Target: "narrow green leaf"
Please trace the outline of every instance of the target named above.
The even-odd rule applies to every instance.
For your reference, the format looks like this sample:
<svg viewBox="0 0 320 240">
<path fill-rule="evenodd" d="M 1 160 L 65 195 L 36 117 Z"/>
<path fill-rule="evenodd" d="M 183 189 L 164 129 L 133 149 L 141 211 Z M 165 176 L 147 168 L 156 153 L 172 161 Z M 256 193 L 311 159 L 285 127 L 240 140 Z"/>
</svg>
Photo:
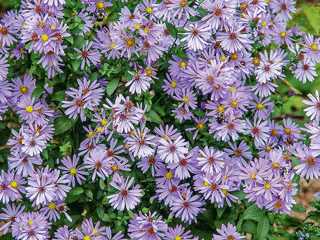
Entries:
<svg viewBox="0 0 320 240">
<path fill-rule="evenodd" d="M 269 220 L 267 216 L 265 216 L 258 222 L 257 229 L 257 239 L 260 240 L 265 240 L 267 237 L 270 227 L 270 225 Z"/>
<path fill-rule="evenodd" d="M 58 118 L 54 121 L 55 133 L 57 135 L 59 135 L 69 130 L 74 124 L 76 122 L 64 116 L 63 116 Z"/>
<path fill-rule="evenodd" d="M 114 92 L 116 89 L 119 83 L 119 80 L 118 79 L 114 79 L 110 81 L 107 85 L 107 92 L 108 96 L 111 96 Z"/>
</svg>

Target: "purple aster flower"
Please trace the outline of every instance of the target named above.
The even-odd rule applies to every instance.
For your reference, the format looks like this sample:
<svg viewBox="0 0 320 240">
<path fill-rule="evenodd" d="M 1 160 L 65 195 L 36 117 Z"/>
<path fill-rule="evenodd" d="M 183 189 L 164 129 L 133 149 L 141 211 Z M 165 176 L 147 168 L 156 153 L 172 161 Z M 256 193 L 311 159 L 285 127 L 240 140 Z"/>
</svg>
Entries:
<svg viewBox="0 0 320 240">
<path fill-rule="evenodd" d="M 313 94 L 308 94 L 308 96 L 309 100 L 303 100 L 303 103 L 308 106 L 304 111 L 306 112 L 306 114 L 310 119 L 311 120 L 319 121 L 320 119 L 320 99 L 318 91 L 316 89 L 315 94 L 315 96 L 311 95 Z"/>
<path fill-rule="evenodd" d="M 13 237 L 19 240 L 34 239 L 41 240 L 45 240 L 49 238 L 49 234 L 48 230 L 49 228 L 49 224 L 47 221 L 45 216 L 38 212 L 30 212 L 26 213 L 23 213 L 19 215 L 14 223 L 13 222 L 12 229 L 12 233 Z"/>
<path fill-rule="evenodd" d="M 230 156 L 236 160 L 243 160 L 245 159 L 250 160 L 252 159 L 252 155 L 250 150 L 247 144 L 243 141 L 242 141 L 237 145 L 233 143 L 229 143 L 230 147 L 230 149 L 228 148 L 225 149 L 225 152 Z"/>
<path fill-rule="evenodd" d="M 145 157 L 140 160 L 137 164 L 137 165 L 143 173 L 146 173 L 150 168 L 152 176 L 155 176 L 155 172 L 159 170 L 160 166 L 163 164 L 159 156 L 155 155 L 150 155 L 149 157 Z"/>
<path fill-rule="evenodd" d="M 198 164 L 203 172 L 210 174 L 220 173 L 225 163 L 224 162 L 224 152 L 218 151 L 211 147 L 210 148 L 206 146 L 204 149 L 199 151 L 199 154 L 197 159 L 198 163 Z"/>
<path fill-rule="evenodd" d="M 201 193 L 206 200 L 210 200 L 211 203 L 215 203 L 222 204 L 223 202 L 224 194 L 224 190 L 229 190 L 228 186 L 224 184 L 222 184 L 221 174 L 209 175 L 206 176 L 201 173 L 194 177 L 195 181 L 194 185 L 196 190 Z"/>
<path fill-rule="evenodd" d="M 9 64 L 7 62 L 7 57 L 5 56 L 0 56 L 0 81 L 2 81 L 6 80 L 7 77 Z"/>
<path fill-rule="evenodd" d="M 134 154 L 132 155 L 135 157 L 141 158 L 151 156 L 154 152 L 154 148 L 155 144 L 154 139 L 154 135 L 149 134 L 149 129 L 144 127 L 145 128 L 139 128 L 132 131 L 129 135 L 126 140 L 127 145 L 128 143 L 129 151 Z"/>
<path fill-rule="evenodd" d="M 176 226 L 171 228 L 170 226 L 168 229 L 166 235 L 164 238 L 164 240 L 184 240 L 198 240 L 198 238 L 193 236 L 191 232 L 192 231 L 187 230 L 186 231 L 182 225 L 178 225 Z"/>
<path fill-rule="evenodd" d="M 95 65 L 95 66 L 100 63 L 100 56 L 101 58 L 100 52 L 92 48 L 92 42 L 86 42 L 82 49 L 81 50 L 77 49 L 75 49 L 79 56 L 78 58 L 81 59 L 81 63 L 80 67 L 82 71 L 83 70 L 85 66 Z"/>
<path fill-rule="evenodd" d="M 270 7 L 272 11 L 276 14 L 276 19 L 278 19 L 286 22 L 292 18 L 291 14 L 295 12 L 296 10 L 295 5 L 295 1 L 293 0 L 272 0 L 270 3 Z"/>
<path fill-rule="evenodd" d="M 140 94 L 147 91 L 150 87 L 150 84 L 152 80 L 151 78 L 143 74 L 141 74 L 143 73 L 139 71 L 135 73 L 130 73 L 133 75 L 131 80 L 129 80 L 126 84 L 127 87 L 130 86 L 129 88 L 129 92 L 132 94 Z"/>
<path fill-rule="evenodd" d="M 89 154 L 89 155 L 84 158 L 84 165 L 89 171 L 93 171 L 92 176 L 92 180 L 93 182 L 96 178 L 97 175 L 100 178 L 104 179 L 110 175 L 110 170 L 108 166 L 108 162 L 106 154 L 105 149 L 104 149 L 100 147 L 95 147 Z"/>
<path fill-rule="evenodd" d="M 149 212 L 148 214 L 144 214 L 140 213 L 139 214 L 135 214 L 131 220 L 130 220 L 128 228 L 128 234 L 131 240 L 158 240 L 162 239 L 165 235 L 167 231 L 167 224 L 163 221 L 161 217 L 158 217 L 156 213 L 151 213 Z"/>
<path fill-rule="evenodd" d="M 193 92 L 190 88 L 186 88 L 179 90 L 176 97 L 175 98 L 176 100 L 181 102 L 179 106 L 179 107 L 183 107 L 187 109 L 192 108 L 190 109 L 194 109 L 197 107 L 197 103 L 195 94 Z"/>
<path fill-rule="evenodd" d="M 203 211 L 203 207 L 204 203 L 201 198 L 201 197 L 197 195 L 193 195 L 191 190 L 190 189 L 186 189 L 181 192 L 178 193 L 178 197 L 174 198 L 170 209 L 172 214 L 176 217 L 180 218 L 182 221 L 190 224 L 197 221 L 196 219 L 199 214 Z"/>
<path fill-rule="evenodd" d="M 259 119 L 266 120 L 269 116 L 271 113 L 273 108 L 273 104 L 268 97 L 264 99 L 255 97 L 254 96 L 253 101 L 249 107 L 250 108 L 251 108 L 254 113 L 254 117 Z"/>
<path fill-rule="evenodd" d="M 210 29 L 205 25 L 200 25 L 197 23 L 190 23 L 189 25 L 184 28 L 186 32 L 183 39 L 181 39 L 182 42 L 186 42 L 187 47 L 190 49 L 195 51 L 204 49 L 207 44 L 207 40 L 210 38 L 211 34 Z"/>
<path fill-rule="evenodd" d="M 233 14 L 235 13 L 237 5 L 236 1 L 230 1 L 226 2 L 223 0 L 220 0 L 216 1 L 205 1 L 201 4 L 201 8 L 202 7 L 208 11 L 208 14 L 206 15 L 202 18 L 202 22 L 207 25 L 213 30 L 217 30 L 223 26 L 225 26 L 227 22 L 233 19 Z"/>
<path fill-rule="evenodd" d="M 191 173 L 195 173 L 197 172 L 196 163 L 196 158 L 193 153 L 189 153 L 184 155 L 184 157 L 180 159 L 178 163 L 173 163 L 169 164 L 169 168 L 174 170 L 175 174 L 175 175 L 178 179 L 183 180 L 189 178 L 191 175 Z"/>
<path fill-rule="evenodd" d="M 17 32 L 14 25 L 9 21 L 8 20 L 8 15 L 5 15 L 0 24 L 0 39 L 1 47 L 3 48 L 10 47 L 16 40 L 14 36 Z"/>
<path fill-rule="evenodd" d="M 217 229 L 217 234 L 213 234 L 213 236 L 212 240 L 238 240 L 245 239 L 245 236 L 240 235 L 237 231 L 236 227 L 233 225 L 229 223 L 226 225 L 222 224 L 220 229 Z"/>
<path fill-rule="evenodd" d="M 268 123 L 267 121 L 262 121 L 261 119 L 255 118 L 252 124 L 247 118 L 246 124 L 247 122 L 247 133 L 251 135 L 254 140 L 255 145 L 258 146 L 262 145 L 268 138 L 268 134 L 269 130 Z"/>
<path fill-rule="evenodd" d="M 315 179 L 319 178 L 320 174 L 320 158 L 316 157 L 316 156 L 315 152 L 311 151 L 307 146 L 303 145 L 299 145 L 295 147 L 294 155 L 299 159 L 300 163 L 296 166 L 294 168 L 297 174 L 308 179 Z"/>
<path fill-rule="evenodd" d="M 109 202 L 113 208 L 122 211 L 125 209 L 128 210 L 132 210 L 138 205 L 143 194 L 141 189 L 139 185 L 133 185 L 134 183 L 134 179 L 129 177 L 125 178 L 117 174 L 113 176 L 113 178 L 111 183 L 109 184 L 117 190 L 117 193 L 108 196 Z"/>
<path fill-rule="evenodd" d="M 78 239 L 89 240 L 104 240 L 105 238 L 105 227 L 101 226 L 100 222 L 94 223 L 92 219 L 90 217 L 89 219 L 85 219 L 82 223 L 80 227 L 75 230 L 75 235 Z"/>
<path fill-rule="evenodd" d="M 235 23 L 231 26 L 226 27 L 226 31 L 224 32 L 218 32 L 217 35 L 217 41 L 221 41 L 221 46 L 223 49 L 232 53 L 237 51 L 241 51 L 250 50 L 251 46 L 251 41 L 249 38 L 249 34 L 243 31 L 245 27 Z"/>
<path fill-rule="evenodd" d="M 70 230 L 67 226 L 63 226 L 63 227 L 58 228 L 54 235 L 54 236 L 53 240 L 61 240 L 72 239 L 74 236 L 75 235 L 72 230 Z"/>
<path fill-rule="evenodd" d="M 26 74 L 21 77 L 15 78 L 12 83 L 11 85 L 12 89 L 12 101 L 14 102 L 18 101 L 21 97 L 27 97 L 27 96 L 31 97 L 31 95 L 34 89 L 35 89 L 35 85 L 36 81 L 33 79 L 31 75 L 27 74 Z"/>
<path fill-rule="evenodd" d="M 67 208 L 65 203 L 61 201 L 56 201 L 58 202 L 52 201 L 54 202 L 49 202 L 47 205 L 40 209 L 40 213 L 47 217 L 48 221 L 53 222 L 54 222 L 60 219 L 62 213 L 63 214 L 64 214 L 71 223 L 72 219 L 71 218 L 67 213 L 68 208 Z"/>
<path fill-rule="evenodd" d="M 315 63 L 311 62 L 311 60 L 305 59 L 303 60 L 298 62 L 298 63 L 294 72 L 296 78 L 302 82 L 303 83 L 305 83 L 309 81 L 312 82 L 317 76 L 316 67 Z"/>
<path fill-rule="evenodd" d="M 188 152 L 188 143 L 180 136 L 172 141 L 170 138 L 166 140 L 164 139 L 160 139 L 159 141 L 159 145 L 157 151 L 157 153 L 161 159 L 165 161 L 167 163 L 175 163 L 179 162 L 179 159 L 183 158 L 185 153 L 186 155 Z"/>
<path fill-rule="evenodd" d="M 281 50 L 273 50 L 268 53 L 269 52 L 265 52 L 261 54 L 260 55 L 260 63 L 256 70 L 256 72 L 257 78 L 259 83 L 265 83 L 272 80 L 276 78 L 283 78 L 284 76 L 282 73 L 282 68 L 286 63 L 286 55 L 284 51 L 280 49 Z"/>
<path fill-rule="evenodd" d="M 11 227 L 15 222 L 18 217 L 24 212 L 24 206 L 20 205 L 17 205 L 17 206 L 13 204 L 9 205 L 9 204 L 4 207 L 1 214 L 0 212 L 0 220 L 5 222 L 4 223 L 0 228 L 0 231 L 4 233 L 5 234 L 12 231 Z"/>
<path fill-rule="evenodd" d="M 8 81 L 4 80 L 0 80 L 0 103 L 5 104 L 7 104 L 10 97 L 12 93 L 11 92 L 12 90 L 10 85 Z"/>
<path fill-rule="evenodd" d="M 85 170 L 87 169 L 81 164 L 79 164 L 79 157 L 75 155 L 71 158 L 68 156 L 61 160 L 62 165 L 60 168 L 64 174 L 66 174 L 68 179 L 69 179 L 71 186 L 73 187 L 77 184 L 81 184 L 84 180 L 85 182 L 85 177 L 88 173 Z"/>
<path fill-rule="evenodd" d="M 44 3 L 49 5 L 50 6 L 57 6 L 55 7 L 61 6 L 65 4 L 65 0 L 44 0 Z"/>
</svg>

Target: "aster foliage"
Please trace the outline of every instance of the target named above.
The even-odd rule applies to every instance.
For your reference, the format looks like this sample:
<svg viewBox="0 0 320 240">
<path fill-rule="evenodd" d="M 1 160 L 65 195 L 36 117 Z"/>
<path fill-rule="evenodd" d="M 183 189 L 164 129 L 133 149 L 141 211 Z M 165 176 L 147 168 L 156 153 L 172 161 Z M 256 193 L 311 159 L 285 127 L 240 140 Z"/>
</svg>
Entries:
<svg viewBox="0 0 320 240">
<path fill-rule="evenodd" d="M 20 240 L 48 239 L 61 240 L 71 239 L 94 240 L 114 239 L 171 240 L 205 239 L 220 240 L 240 240 L 249 236 L 253 239 L 277 239 L 280 235 L 293 239 L 300 236 L 270 228 L 279 224 L 278 220 L 289 216 L 292 211 L 300 207 L 295 200 L 301 178 L 311 180 L 320 178 L 320 99 L 318 91 L 301 91 L 294 85 L 305 86 L 315 83 L 318 77 L 317 65 L 320 61 L 320 38 L 304 32 L 290 22 L 296 11 L 295 0 L 201 0 L 197 1 L 177 0 L 110 1 L 104 0 L 21 0 L 14 10 L 6 11 L 0 19 L 0 140 L 1 171 L 0 176 L 0 235 Z M 281 97 L 286 88 L 290 90 L 283 94 L 300 103 L 300 116 L 287 111 L 292 106 Z"/>
</svg>

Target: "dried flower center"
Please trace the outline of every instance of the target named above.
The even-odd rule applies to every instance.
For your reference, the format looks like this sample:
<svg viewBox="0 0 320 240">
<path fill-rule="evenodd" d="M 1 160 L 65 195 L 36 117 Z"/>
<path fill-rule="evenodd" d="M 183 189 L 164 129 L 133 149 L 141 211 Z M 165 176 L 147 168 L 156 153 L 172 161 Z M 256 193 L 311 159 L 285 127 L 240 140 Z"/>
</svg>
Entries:
<svg viewBox="0 0 320 240">
<path fill-rule="evenodd" d="M 203 129 L 204 128 L 204 124 L 201 122 L 197 124 L 196 127 L 198 129 Z"/>
<path fill-rule="evenodd" d="M 235 240 L 236 238 L 234 236 L 230 235 L 228 235 L 226 239 L 227 240 Z"/>
<path fill-rule="evenodd" d="M 280 200 L 277 200 L 274 204 L 274 208 L 276 209 L 280 209 L 282 206 L 282 204 Z"/>
<path fill-rule="evenodd" d="M 312 156 L 310 156 L 305 160 L 307 160 L 307 164 L 310 166 L 314 166 L 316 163 L 316 158 Z"/>
<path fill-rule="evenodd" d="M 234 150 L 234 154 L 236 157 L 240 157 L 242 154 L 242 150 L 238 148 Z"/>
<path fill-rule="evenodd" d="M 236 40 L 237 38 L 236 32 L 235 34 L 234 32 L 229 34 L 229 39 L 232 40 Z"/>
<path fill-rule="evenodd" d="M 188 5 L 188 1 L 186 0 L 180 0 L 179 5 L 181 6 L 179 7 L 183 7 L 182 8 L 187 6 Z"/>
<path fill-rule="evenodd" d="M 186 166 L 188 163 L 186 159 L 184 159 L 186 158 L 182 159 L 179 161 L 179 165 L 182 166 Z"/>
<path fill-rule="evenodd" d="M 154 165 L 155 164 L 155 160 L 154 156 L 152 156 L 148 158 L 148 164 L 150 165 Z"/>
<path fill-rule="evenodd" d="M 260 64 L 260 60 L 259 57 L 254 57 L 252 61 L 253 64 L 257 66 Z"/>
<path fill-rule="evenodd" d="M 3 35 L 7 35 L 8 34 L 8 30 L 7 27 L 3 26 L 1 27 L 0 28 L 0 33 Z"/>
<path fill-rule="evenodd" d="M 128 191 L 125 189 L 121 191 L 121 195 L 124 197 L 127 197 L 128 195 Z"/>
<path fill-rule="evenodd" d="M 277 162 L 273 162 L 272 164 L 272 168 L 275 169 L 279 169 L 280 168 L 280 164 Z"/>
<path fill-rule="evenodd" d="M 210 185 L 211 192 L 212 191 L 216 191 L 218 187 L 217 184 L 213 183 Z"/>
<path fill-rule="evenodd" d="M 173 144 L 172 143 L 169 147 L 169 151 L 172 153 L 174 153 L 176 150 L 176 146 Z"/>
<path fill-rule="evenodd" d="M 281 5 L 281 10 L 286 11 L 288 8 L 286 4 L 284 3 L 282 4 Z"/>
<path fill-rule="evenodd" d="M 292 134 L 292 130 L 291 129 L 286 127 L 285 129 L 284 127 L 284 133 L 287 135 L 291 135 Z"/>
<path fill-rule="evenodd" d="M 84 58 L 88 58 L 89 54 L 90 53 L 86 50 L 82 50 L 84 51 L 81 51 L 81 56 Z"/>
<path fill-rule="evenodd" d="M 222 14 L 222 9 L 218 8 L 216 8 L 213 13 L 215 16 L 220 17 Z"/>
</svg>

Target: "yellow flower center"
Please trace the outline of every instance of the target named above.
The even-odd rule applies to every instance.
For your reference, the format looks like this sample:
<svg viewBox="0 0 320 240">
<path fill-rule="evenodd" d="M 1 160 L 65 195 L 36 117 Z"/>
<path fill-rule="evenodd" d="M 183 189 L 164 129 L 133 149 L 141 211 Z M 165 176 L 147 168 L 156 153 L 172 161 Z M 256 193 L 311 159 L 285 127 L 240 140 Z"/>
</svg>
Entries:
<svg viewBox="0 0 320 240">
<path fill-rule="evenodd" d="M 119 170 L 119 169 L 118 165 L 112 165 L 111 168 L 113 172 L 115 172 Z"/>
<path fill-rule="evenodd" d="M 117 47 L 116 43 L 112 42 L 110 46 L 111 49 L 115 49 Z"/>
<path fill-rule="evenodd" d="M 187 62 L 183 61 L 180 61 L 179 64 L 179 66 L 181 69 L 185 69 L 187 66 Z"/>
<path fill-rule="evenodd" d="M 197 129 L 203 129 L 204 128 L 204 124 L 200 122 L 200 124 L 199 122 L 196 126 Z"/>
<path fill-rule="evenodd" d="M 264 189 L 266 190 L 270 190 L 271 189 L 271 185 L 270 182 L 266 181 L 264 184 Z"/>
<path fill-rule="evenodd" d="M 146 33 L 149 33 L 150 32 L 150 28 L 148 27 L 146 27 L 142 30 Z"/>
<path fill-rule="evenodd" d="M 127 47 L 133 47 L 135 44 L 135 39 L 133 38 L 128 38 L 126 41 Z"/>
<path fill-rule="evenodd" d="M 95 131 L 97 132 L 95 133 L 102 133 L 104 129 L 101 127 L 97 127 Z"/>
<path fill-rule="evenodd" d="M 102 119 L 100 122 L 100 123 L 102 126 L 106 126 L 108 122 L 107 119 Z"/>
<path fill-rule="evenodd" d="M 203 181 L 203 186 L 208 187 L 209 186 L 209 182 L 207 181 Z"/>
<path fill-rule="evenodd" d="M 153 9 L 151 7 L 147 7 L 145 10 L 147 14 L 152 14 L 153 13 Z"/>
<path fill-rule="evenodd" d="M 287 34 L 284 30 L 283 32 L 280 32 L 280 36 L 281 38 L 285 38 Z"/>
<path fill-rule="evenodd" d="M 314 51 L 318 51 L 318 44 L 316 43 L 312 43 L 310 46 L 311 50 Z"/>
<path fill-rule="evenodd" d="M 135 23 L 134 25 L 134 29 L 137 30 L 139 30 L 141 27 L 140 23 Z"/>
<path fill-rule="evenodd" d="M 290 128 L 284 128 L 284 130 L 285 134 L 290 135 L 292 132 Z"/>
<path fill-rule="evenodd" d="M 145 69 L 145 72 L 147 76 L 151 77 L 153 73 L 153 72 L 152 68 L 149 67 Z"/>
<path fill-rule="evenodd" d="M 28 225 L 31 226 L 33 223 L 32 219 L 29 219 L 28 221 Z"/>
<path fill-rule="evenodd" d="M 224 62 L 226 60 L 226 56 L 225 55 L 221 55 L 220 57 L 220 61 Z"/>
<path fill-rule="evenodd" d="M 28 87 L 24 86 L 22 86 L 19 88 L 20 92 L 20 93 L 25 94 L 28 92 Z"/>
<path fill-rule="evenodd" d="M 77 175 L 77 169 L 76 168 L 72 168 L 69 170 L 71 175 L 73 176 Z"/>
<path fill-rule="evenodd" d="M 228 88 L 229 92 L 234 93 L 235 93 L 237 89 L 236 88 L 235 86 L 231 86 Z"/>
<path fill-rule="evenodd" d="M 218 113 L 223 113 L 224 111 L 224 106 L 223 105 L 219 105 L 217 108 Z"/>
<path fill-rule="evenodd" d="M 228 195 L 228 190 L 226 189 L 222 189 L 222 191 L 225 197 L 226 196 Z"/>
<path fill-rule="evenodd" d="M 177 83 L 174 79 L 170 84 L 170 85 L 172 88 L 176 88 L 177 87 Z"/>
<path fill-rule="evenodd" d="M 263 103 L 257 103 L 256 105 L 256 109 L 259 110 L 263 110 L 265 107 Z"/>
<path fill-rule="evenodd" d="M 175 237 L 175 240 L 182 240 L 182 237 L 178 235 Z"/>
<path fill-rule="evenodd" d="M 231 102 L 231 106 L 232 108 L 236 108 L 238 105 L 238 101 L 236 100 L 232 100 Z"/>
<path fill-rule="evenodd" d="M 259 57 L 254 57 L 252 61 L 253 64 L 257 66 L 260 64 L 260 60 Z"/>
<path fill-rule="evenodd" d="M 104 3 L 101 1 L 100 1 L 96 3 L 96 8 L 101 10 L 102 9 L 104 8 Z"/>
<path fill-rule="evenodd" d="M 91 240 L 91 237 L 89 235 L 85 235 L 83 238 L 83 240 Z"/>
<path fill-rule="evenodd" d="M 256 173 L 254 172 L 250 174 L 250 178 L 253 180 L 256 180 Z"/>
<path fill-rule="evenodd" d="M 172 171 L 168 171 L 165 175 L 165 177 L 167 180 L 171 180 L 173 178 L 173 174 Z"/>
<path fill-rule="evenodd" d="M 49 36 L 47 34 L 43 34 L 41 35 L 41 39 L 43 42 L 47 42 L 49 40 Z"/>
<path fill-rule="evenodd" d="M 231 59 L 235 61 L 236 59 L 237 61 L 238 57 L 237 53 L 232 53 L 231 55 Z"/>
<path fill-rule="evenodd" d="M 187 104 L 187 102 L 188 104 L 190 100 L 188 96 L 183 96 L 183 102 Z"/>
<path fill-rule="evenodd" d="M 93 131 L 89 131 L 87 134 L 87 138 L 93 138 L 94 137 L 96 133 Z"/>
<path fill-rule="evenodd" d="M 26 112 L 31 113 L 33 112 L 33 107 L 29 105 L 29 107 L 28 105 L 25 109 Z"/>
<path fill-rule="evenodd" d="M 56 204 L 53 202 L 51 202 L 48 204 L 48 208 L 54 210 L 52 209 L 56 209 Z"/>
<path fill-rule="evenodd" d="M 266 21 L 262 21 L 261 24 L 262 27 L 266 27 L 267 26 L 267 22 Z"/>
<path fill-rule="evenodd" d="M 272 164 L 272 168 L 275 169 L 279 169 L 280 168 L 280 164 L 277 162 L 273 162 Z"/>
<path fill-rule="evenodd" d="M 10 182 L 10 186 L 13 188 L 17 188 L 18 187 L 18 183 L 17 182 L 13 180 L 13 181 Z"/>
<path fill-rule="evenodd" d="M 265 148 L 266 153 L 267 152 L 270 152 L 272 150 L 271 146 L 267 145 Z"/>
</svg>

